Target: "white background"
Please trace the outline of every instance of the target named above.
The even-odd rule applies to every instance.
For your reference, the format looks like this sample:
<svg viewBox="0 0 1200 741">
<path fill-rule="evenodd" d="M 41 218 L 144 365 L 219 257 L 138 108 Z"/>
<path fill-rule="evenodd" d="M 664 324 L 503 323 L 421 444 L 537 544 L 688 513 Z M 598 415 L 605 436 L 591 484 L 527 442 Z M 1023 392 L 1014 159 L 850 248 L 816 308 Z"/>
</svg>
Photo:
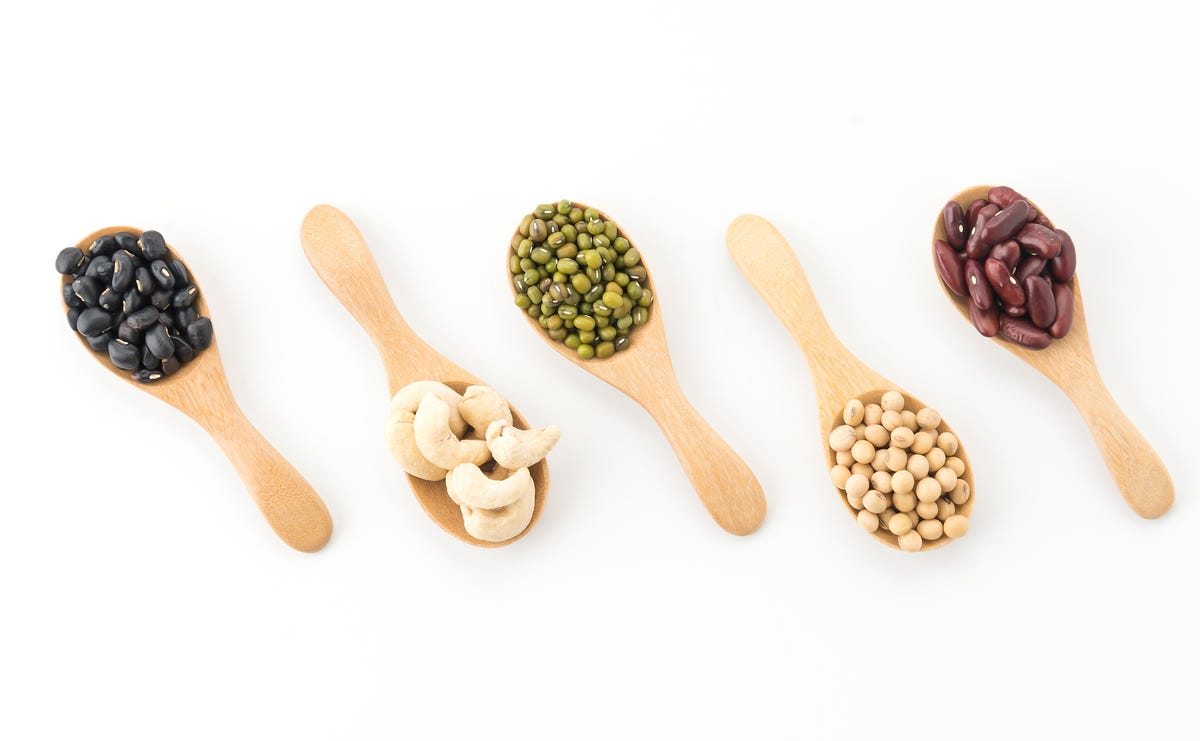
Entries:
<svg viewBox="0 0 1200 741">
<path fill-rule="evenodd" d="M 1036 3 L 812 4 L 416 4 L 408 6 L 111 3 L 6 3 L 1 43 L 0 193 L 6 264 L 0 538 L 0 736 L 6 739 L 655 738 L 1181 737 L 1193 732 L 1198 640 L 1195 439 L 1197 137 L 1195 16 L 1188 4 L 1141 2 L 1124 10 Z M 320 202 L 338 204 L 360 224 L 405 318 L 440 351 L 504 391 L 534 424 L 562 426 L 547 507 L 537 528 L 513 548 L 472 549 L 428 522 L 383 447 L 386 383 L 372 345 L 311 271 L 297 240 L 302 215 Z M 501 273 L 511 228 L 535 203 L 566 197 L 598 205 L 616 216 L 650 259 L 679 377 L 690 398 L 758 474 L 770 506 L 765 525 L 746 539 L 726 535 L 705 514 L 657 427 L 637 405 L 545 348 L 512 307 Z M 83 352 L 63 321 L 52 264 L 55 252 L 102 225 L 159 228 L 192 264 L 210 303 L 231 383 L 247 413 L 323 495 L 335 518 L 335 538 L 319 556 L 294 553 L 273 537 L 215 444 L 177 411 L 114 380 Z M 879 546 L 848 518 L 825 473 L 804 357 L 732 265 L 723 241 L 729 220 L 747 210 L 769 217 L 792 242 L 835 330 L 864 360 L 939 408 L 961 433 L 975 466 L 978 500 L 969 537 L 937 552 L 913 556 Z M 1032 196 L 1075 236 L 1097 361 L 1113 392 L 1173 472 L 1179 502 L 1161 521 L 1141 521 L 1119 497 L 1079 416 L 1050 382 L 974 332 L 945 301 L 932 276 L 927 238 L 942 203 L 962 186 L 1007 183 Z"/>
</svg>

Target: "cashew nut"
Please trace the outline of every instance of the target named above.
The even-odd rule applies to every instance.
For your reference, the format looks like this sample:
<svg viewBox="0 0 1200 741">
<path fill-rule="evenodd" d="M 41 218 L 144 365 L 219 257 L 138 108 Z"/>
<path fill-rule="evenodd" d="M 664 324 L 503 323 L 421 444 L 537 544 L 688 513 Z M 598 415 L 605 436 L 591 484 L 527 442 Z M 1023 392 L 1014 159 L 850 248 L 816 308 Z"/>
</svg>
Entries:
<svg viewBox="0 0 1200 741">
<path fill-rule="evenodd" d="M 461 415 L 474 430 L 472 437 L 482 438 L 487 428 L 494 420 L 504 420 L 510 425 L 514 422 L 507 401 L 493 389 L 487 386 L 468 386 L 458 403 L 458 410 Z"/>
<path fill-rule="evenodd" d="M 449 471 L 465 461 L 482 466 L 490 457 L 487 442 L 478 440 L 460 440 L 453 432 L 451 426 L 451 406 L 433 391 L 425 394 L 418 405 L 413 424 L 416 445 L 421 454 L 431 463 Z"/>
<path fill-rule="evenodd" d="M 391 404 L 392 411 L 407 411 L 415 414 L 421 401 L 427 393 L 434 393 L 450 406 L 449 421 L 450 428 L 456 437 L 461 437 L 465 431 L 467 423 L 458 411 L 458 405 L 462 397 L 451 388 L 441 383 L 433 381 L 419 381 L 410 384 L 399 390 L 392 399 Z"/>
<path fill-rule="evenodd" d="M 447 491 L 451 499 L 457 504 L 477 509 L 493 510 L 508 506 L 523 496 L 534 493 L 534 482 L 527 468 L 519 469 L 506 478 L 496 479 L 490 478 L 476 465 L 464 462 L 451 471 L 446 478 Z"/>
<path fill-rule="evenodd" d="M 439 481 L 446 478 L 448 471 L 429 462 L 420 452 L 415 442 L 414 425 L 414 414 L 406 410 L 397 410 L 392 412 L 387 423 L 386 436 L 388 447 L 395 460 L 411 475 L 429 481 Z"/>
<path fill-rule="evenodd" d="M 528 492 L 511 504 L 503 508 L 491 510 L 474 508 L 464 505 L 460 505 L 466 531 L 475 538 L 490 542 L 500 542 L 514 537 L 524 531 L 531 521 L 534 509 L 535 497 L 532 487 Z"/>
<path fill-rule="evenodd" d="M 489 449 L 498 464 L 508 469 L 516 469 L 531 466 L 545 457 L 555 445 L 561 434 L 559 428 L 553 425 L 541 429 L 521 430 L 501 420 L 496 420 L 488 426 L 485 437 Z"/>
</svg>

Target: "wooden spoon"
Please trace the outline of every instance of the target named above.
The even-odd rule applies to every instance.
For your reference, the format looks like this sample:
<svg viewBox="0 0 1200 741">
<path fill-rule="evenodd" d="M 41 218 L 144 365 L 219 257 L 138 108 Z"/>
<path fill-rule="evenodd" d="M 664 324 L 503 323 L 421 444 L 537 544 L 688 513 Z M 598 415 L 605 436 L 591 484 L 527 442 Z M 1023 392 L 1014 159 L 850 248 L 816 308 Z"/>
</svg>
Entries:
<svg viewBox="0 0 1200 741">
<path fill-rule="evenodd" d="M 646 323 L 634 329 L 628 349 L 606 358 L 581 359 L 576 352 L 562 343 L 550 339 L 535 319 L 522 312 L 539 337 L 562 356 L 631 397 L 653 417 L 666 436 L 686 474 L 710 515 L 724 530 L 737 535 L 746 535 L 758 529 L 766 514 L 766 503 L 762 488 L 747 465 L 695 410 L 685 396 L 674 373 L 663 328 L 661 301 L 655 301 Z M 644 285 L 658 295 L 649 276 Z M 513 291 L 512 276 L 506 269 L 506 281 Z M 572 203 L 576 207 L 587 210 L 586 204 Z M 628 234 L 622 228 L 621 233 L 635 246 Z M 603 220 L 613 221 L 609 216 L 601 212 Z"/>
<path fill-rule="evenodd" d="M 828 444 L 828 435 L 833 428 L 841 424 L 844 407 L 851 398 L 859 398 L 864 404 L 879 403 L 885 391 L 895 389 L 904 396 L 906 409 L 921 409 L 927 405 L 872 369 L 846 349 L 829 327 L 803 270 L 792 249 L 771 223 L 758 216 L 742 215 L 733 221 L 727 232 L 727 245 L 736 265 L 784 325 L 805 354 L 811 371 L 818 403 L 818 417 L 821 445 L 826 457 L 827 469 L 836 465 L 836 456 Z M 970 462 L 961 443 L 956 456 L 963 460 L 966 470 L 961 478 L 971 487 L 971 497 L 957 508 L 956 513 L 969 516 L 975 502 L 975 483 Z M 899 548 L 897 538 L 882 524 L 874 534 L 877 540 L 894 548 Z M 951 538 L 944 536 L 937 540 L 923 542 L 922 551 L 932 550 L 951 542 Z M 834 489 L 852 517 L 858 516 L 842 492 Z M 944 419 L 938 431 L 953 431 Z"/>
<path fill-rule="evenodd" d="M 1170 475 L 1154 449 L 1122 411 L 1105 386 L 1097 368 L 1090 345 L 1078 274 L 1070 282 L 1073 292 L 1073 320 L 1069 332 L 1041 351 L 1029 350 L 994 336 L 994 341 L 1039 371 L 1065 392 L 1084 419 L 1121 494 L 1132 508 L 1143 518 L 1157 518 L 1170 509 L 1174 500 L 1174 488 Z M 966 210 L 973 201 L 986 198 L 993 186 L 983 185 L 966 189 L 952 198 Z M 967 299 L 951 293 L 935 273 L 935 280 L 962 316 L 970 323 Z M 940 210 L 934 226 L 932 242 L 947 237 Z"/>
<path fill-rule="evenodd" d="M 481 381 L 440 354 L 422 340 L 405 322 L 391 297 L 376 263 L 362 235 L 347 215 L 332 206 L 320 205 L 309 211 L 302 224 L 301 241 L 305 254 L 320 278 L 372 338 L 384 363 L 391 397 L 404 386 L 417 381 L 432 380 L 439 381 L 461 393 L 470 385 L 483 385 Z M 522 538 L 539 519 L 548 490 L 549 478 L 547 463 L 542 459 L 530 469 L 536 490 L 534 511 L 530 523 L 523 532 L 506 541 L 490 542 L 474 538 L 465 529 L 460 508 L 449 498 L 444 481 L 431 482 L 410 475 L 407 480 L 424 512 L 444 530 L 462 541 L 481 547 L 494 547 L 508 545 Z M 528 428 L 524 418 L 510 405 L 515 424 L 521 428 Z"/>
<path fill-rule="evenodd" d="M 252 425 L 234 400 L 223 369 L 216 341 L 172 375 L 151 383 L 140 383 L 132 380 L 130 372 L 114 367 L 106 355 L 92 351 L 82 336 L 74 333 L 91 356 L 118 378 L 184 412 L 208 432 L 227 456 L 273 530 L 289 546 L 304 552 L 317 552 L 328 542 L 332 533 L 332 522 L 326 506 L 308 483 L 284 457 Z M 143 230 L 127 226 L 115 226 L 94 231 L 76 245 L 86 253 L 95 239 L 103 235 L 125 231 L 140 237 Z M 202 290 L 195 306 L 201 316 L 211 316 Z M 173 257 L 183 260 L 172 248 Z M 63 282 L 70 280 L 72 276 L 63 276 Z M 195 281 L 195 273 L 188 269 Z"/>
</svg>

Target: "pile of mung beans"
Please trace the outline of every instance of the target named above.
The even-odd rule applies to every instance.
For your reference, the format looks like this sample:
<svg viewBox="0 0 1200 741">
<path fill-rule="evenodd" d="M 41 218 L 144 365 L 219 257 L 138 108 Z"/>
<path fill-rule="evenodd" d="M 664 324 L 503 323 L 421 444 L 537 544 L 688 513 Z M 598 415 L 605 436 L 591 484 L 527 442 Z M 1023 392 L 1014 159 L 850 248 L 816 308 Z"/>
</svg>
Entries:
<svg viewBox="0 0 1200 741">
<path fill-rule="evenodd" d="M 537 320 L 549 337 L 575 350 L 581 359 L 606 358 L 629 347 L 632 329 L 647 322 L 654 294 L 648 285 L 648 274 L 638 251 L 612 221 L 606 220 L 596 208 L 582 208 L 567 199 L 554 204 L 541 204 L 524 217 L 511 243 L 509 258 L 515 304 Z"/>
<path fill-rule="evenodd" d="M 972 490 L 965 479 L 966 463 L 956 455 L 960 446 L 954 434 L 946 430 L 939 413 L 932 408 L 906 409 L 903 394 L 891 389 L 884 393 L 879 404 L 852 399 L 844 407 L 841 424 L 829 433 L 828 442 L 836 457 L 836 463 L 831 470 L 831 479 L 844 494 L 864 530 L 872 534 L 882 528 L 894 535 L 900 548 L 906 551 L 920 551 L 925 543 L 939 540 L 943 537 L 960 538 L 966 534 L 969 524 L 968 517 L 955 511 L 970 500 Z"/>
<path fill-rule="evenodd" d="M 934 241 L 935 268 L 948 290 L 967 299 L 971 322 L 986 337 L 998 336 L 1009 342 L 1037 351 L 1068 334 L 1073 319 L 1073 293 L 1069 282 L 1076 269 L 1076 249 L 1069 234 L 1057 228 L 1012 187 L 991 187 L 986 198 L 973 201 L 966 211 L 954 200 L 944 206 L 942 222 L 947 238 Z"/>
<path fill-rule="evenodd" d="M 69 327 L 80 334 L 94 351 L 105 355 L 114 367 L 131 372 L 132 379 L 147 384 L 171 375 L 213 342 L 212 320 L 199 315 L 196 306 L 200 294 L 183 262 L 173 256 L 159 232 L 147 230 L 139 237 L 126 231 L 99 236 L 85 251 L 77 247 L 64 248 L 57 256 L 55 268 L 64 277 L 62 289 Z"/>
</svg>

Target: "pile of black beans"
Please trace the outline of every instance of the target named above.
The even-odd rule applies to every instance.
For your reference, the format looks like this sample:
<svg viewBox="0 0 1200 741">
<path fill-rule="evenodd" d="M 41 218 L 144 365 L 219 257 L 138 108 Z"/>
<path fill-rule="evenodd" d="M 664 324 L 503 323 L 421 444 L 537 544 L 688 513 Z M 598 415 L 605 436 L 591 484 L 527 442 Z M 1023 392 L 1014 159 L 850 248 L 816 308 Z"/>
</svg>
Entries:
<svg viewBox="0 0 1200 741">
<path fill-rule="evenodd" d="M 64 276 L 62 292 L 70 328 L 80 334 L 94 351 L 106 354 L 113 366 L 130 372 L 133 379 L 147 384 L 173 374 L 213 342 L 212 320 L 199 315 L 195 307 L 200 294 L 183 263 L 172 255 L 159 231 L 146 231 L 139 237 L 124 231 L 98 237 L 85 251 L 77 247 L 64 248 L 56 258 L 55 269 Z"/>
</svg>

